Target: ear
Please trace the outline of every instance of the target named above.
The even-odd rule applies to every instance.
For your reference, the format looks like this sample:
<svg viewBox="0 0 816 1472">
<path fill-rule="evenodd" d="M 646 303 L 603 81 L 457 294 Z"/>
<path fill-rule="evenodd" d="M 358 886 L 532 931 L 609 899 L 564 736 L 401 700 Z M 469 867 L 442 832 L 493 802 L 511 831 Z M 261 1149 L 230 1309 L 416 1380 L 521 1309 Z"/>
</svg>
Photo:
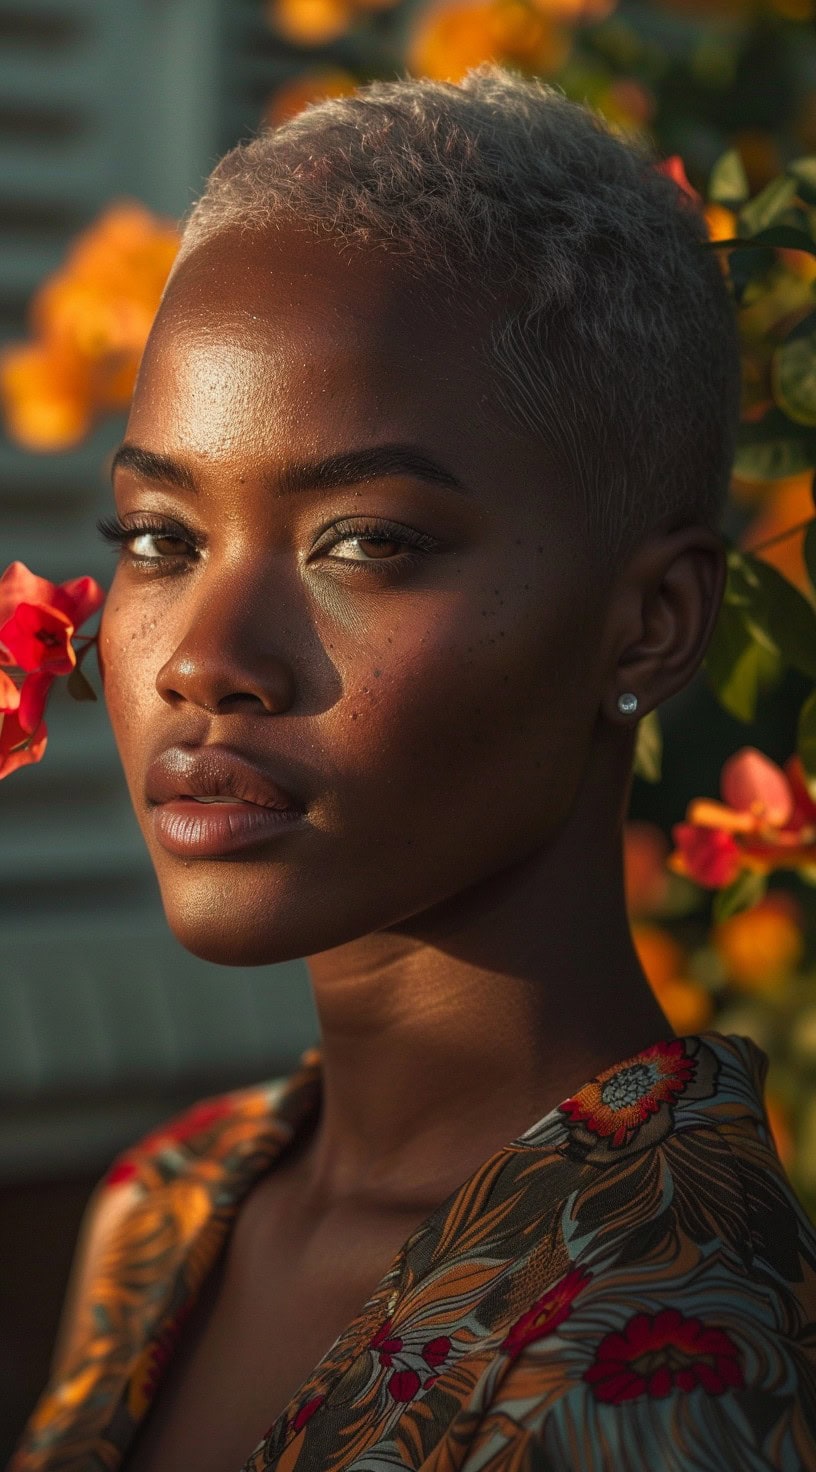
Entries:
<svg viewBox="0 0 816 1472">
<path fill-rule="evenodd" d="M 610 668 L 613 676 L 604 703 L 604 712 L 613 723 L 630 725 L 688 684 L 701 663 L 714 630 L 723 597 L 727 570 L 725 543 L 716 531 L 694 524 L 677 529 L 652 532 L 628 558 L 609 595 Z M 638 695 L 637 712 L 626 716 L 618 709 L 617 699 L 625 691 Z"/>
</svg>

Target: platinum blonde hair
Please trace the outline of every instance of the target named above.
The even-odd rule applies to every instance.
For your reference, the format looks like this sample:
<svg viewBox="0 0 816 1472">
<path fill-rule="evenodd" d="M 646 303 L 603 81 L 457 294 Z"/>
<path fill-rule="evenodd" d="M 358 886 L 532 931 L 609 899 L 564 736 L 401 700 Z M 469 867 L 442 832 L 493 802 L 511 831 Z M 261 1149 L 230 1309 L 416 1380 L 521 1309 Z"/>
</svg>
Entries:
<svg viewBox="0 0 816 1472">
<path fill-rule="evenodd" d="M 360 249 L 384 248 L 398 255 L 405 270 L 431 283 L 444 283 L 467 312 L 491 310 L 484 346 L 503 413 L 542 446 L 542 462 L 558 467 L 573 498 L 586 538 L 604 560 L 615 561 L 662 518 L 720 527 L 735 448 L 739 395 L 737 318 L 701 214 L 671 180 L 657 171 L 651 146 L 617 136 L 594 112 L 547 84 L 485 62 L 456 84 L 409 78 L 371 82 L 351 95 L 312 104 L 291 120 L 234 148 L 216 166 L 186 221 L 178 264 L 198 245 L 225 229 L 264 231 L 291 223 Z"/>
</svg>

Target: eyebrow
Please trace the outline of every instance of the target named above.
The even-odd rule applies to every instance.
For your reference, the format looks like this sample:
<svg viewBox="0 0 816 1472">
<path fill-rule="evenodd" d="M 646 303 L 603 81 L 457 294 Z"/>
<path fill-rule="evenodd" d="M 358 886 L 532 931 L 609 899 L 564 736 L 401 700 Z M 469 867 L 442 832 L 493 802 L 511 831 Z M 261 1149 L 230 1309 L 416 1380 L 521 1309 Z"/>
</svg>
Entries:
<svg viewBox="0 0 816 1472">
<path fill-rule="evenodd" d="M 277 495 L 337 488 L 384 476 L 405 474 L 470 495 L 469 489 L 458 477 L 418 446 L 402 443 L 387 444 L 343 452 L 318 461 L 290 463 L 281 470 L 274 480 Z M 125 441 L 112 458 L 111 477 L 119 467 L 130 469 L 145 479 L 172 485 L 195 494 L 199 490 L 192 472 L 182 463 L 166 455 L 158 454 Z"/>
</svg>

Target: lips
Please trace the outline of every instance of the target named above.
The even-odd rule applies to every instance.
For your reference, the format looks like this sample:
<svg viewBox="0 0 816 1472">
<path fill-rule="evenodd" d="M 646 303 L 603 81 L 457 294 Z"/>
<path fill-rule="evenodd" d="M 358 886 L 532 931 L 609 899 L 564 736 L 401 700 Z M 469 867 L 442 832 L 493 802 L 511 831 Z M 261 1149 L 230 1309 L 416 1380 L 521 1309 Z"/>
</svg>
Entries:
<svg viewBox="0 0 816 1472">
<path fill-rule="evenodd" d="M 167 748 L 148 767 L 145 790 L 148 802 L 155 805 L 183 799 L 200 800 L 203 808 L 207 806 L 207 799 L 214 807 L 219 802 L 253 804 L 262 808 L 305 811 L 303 802 L 269 774 L 241 755 L 226 747 L 214 745 L 191 747 L 178 745 Z"/>
</svg>

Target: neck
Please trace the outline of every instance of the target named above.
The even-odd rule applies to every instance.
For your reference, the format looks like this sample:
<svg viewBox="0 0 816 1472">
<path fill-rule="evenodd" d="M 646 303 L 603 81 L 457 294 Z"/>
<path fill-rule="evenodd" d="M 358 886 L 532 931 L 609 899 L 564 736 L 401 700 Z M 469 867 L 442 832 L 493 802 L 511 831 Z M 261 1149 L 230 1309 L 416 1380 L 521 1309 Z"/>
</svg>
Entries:
<svg viewBox="0 0 816 1472">
<path fill-rule="evenodd" d="M 599 803 L 605 774 L 598 770 L 556 841 L 414 920 L 310 957 L 309 966 L 321 1036 L 323 1091 L 320 1115 L 303 1164 L 307 1191 L 316 1203 L 387 1202 L 410 1209 L 416 1201 L 441 1201 L 484 1161 L 603 1070 L 674 1033 L 652 994 L 634 951 L 625 908 L 620 814 L 605 813 Z"/>
</svg>

